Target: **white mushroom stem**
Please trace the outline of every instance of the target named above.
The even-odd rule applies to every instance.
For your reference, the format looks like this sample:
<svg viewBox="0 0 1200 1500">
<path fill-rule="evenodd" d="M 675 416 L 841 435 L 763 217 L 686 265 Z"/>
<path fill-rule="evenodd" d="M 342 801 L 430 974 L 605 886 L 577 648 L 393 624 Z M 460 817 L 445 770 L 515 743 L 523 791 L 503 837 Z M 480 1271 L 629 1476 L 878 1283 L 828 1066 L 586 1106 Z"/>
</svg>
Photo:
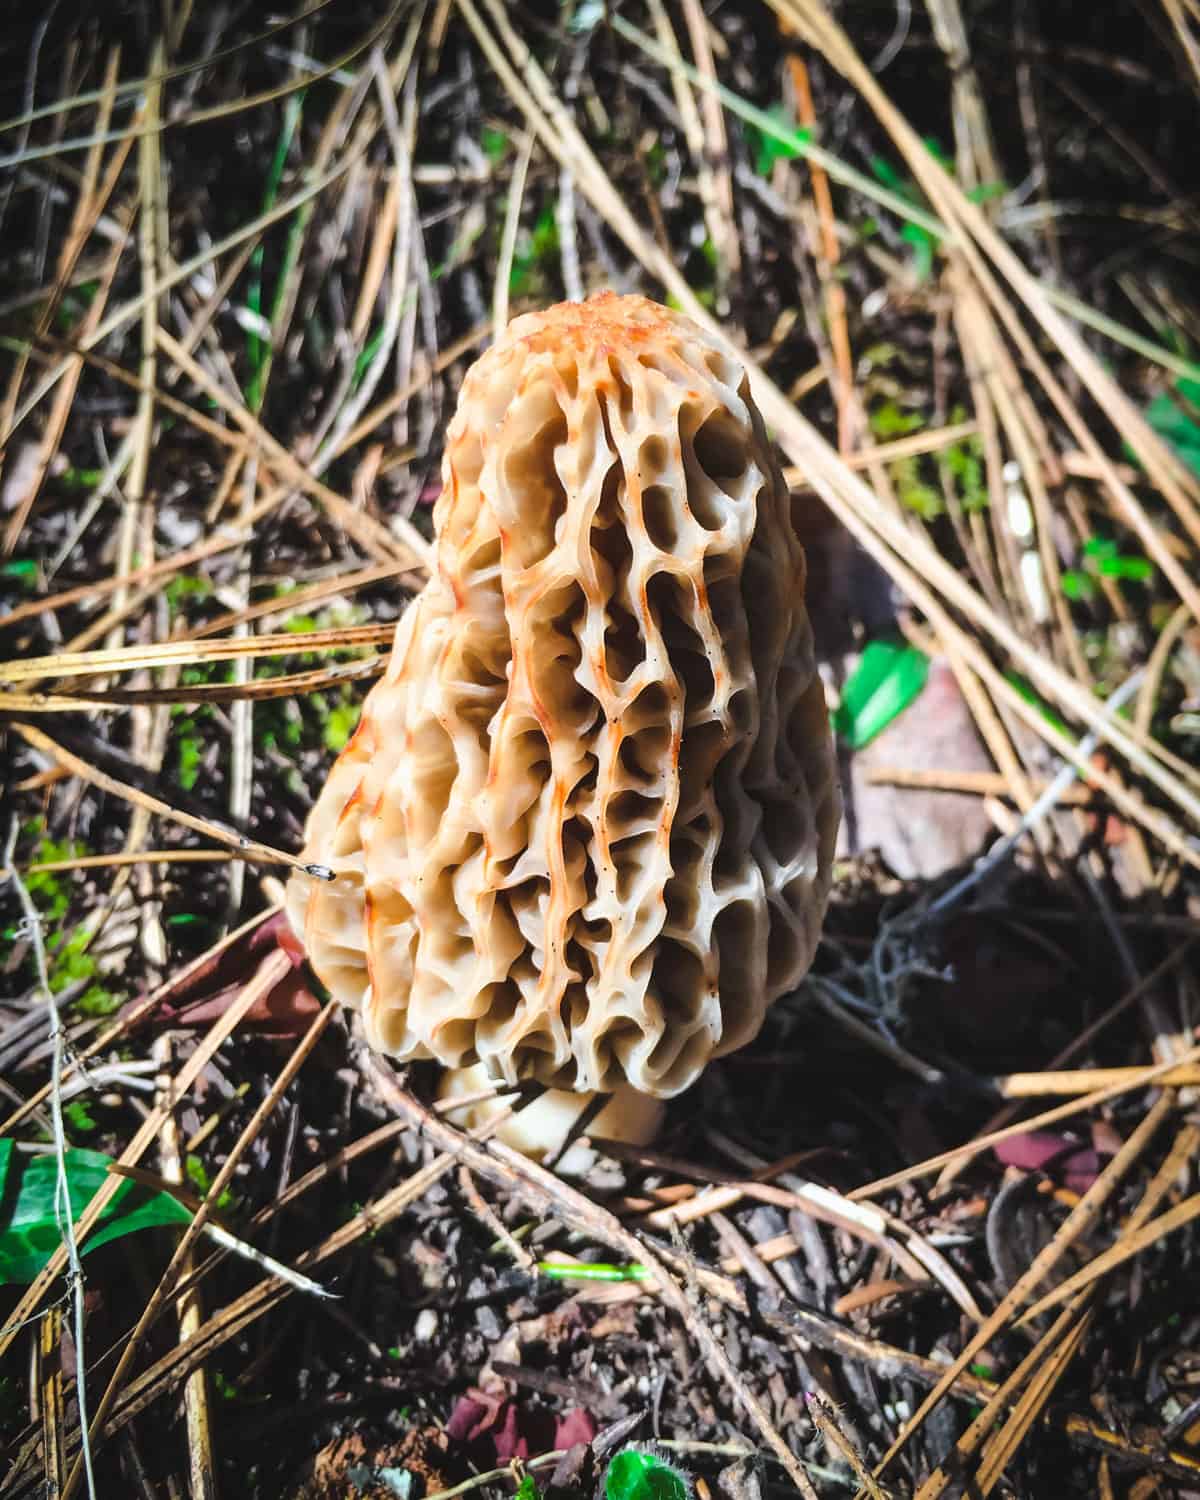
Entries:
<svg viewBox="0 0 1200 1500">
<path fill-rule="evenodd" d="M 538 1162 L 558 1158 L 575 1124 L 598 1095 L 548 1088 L 541 1096 L 509 1117 L 498 1129 L 496 1138 Z M 665 1111 L 665 1103 L 623 1084 L 608 1098 L 608 1102 L 587 1125 L 585 1135 L 644 1146 L 656 1137 Z M 439 1100 L 473 1097 L 495 1084 L 482 1064 L 465 1068 L 445 1070 L 439 1088 Z M 513 1096 L 502 1093 L 474 1102 L 453 1113 L 454 1122 L 462 1129 L 475 1129 L 507 1110 Z"/>
</svg>

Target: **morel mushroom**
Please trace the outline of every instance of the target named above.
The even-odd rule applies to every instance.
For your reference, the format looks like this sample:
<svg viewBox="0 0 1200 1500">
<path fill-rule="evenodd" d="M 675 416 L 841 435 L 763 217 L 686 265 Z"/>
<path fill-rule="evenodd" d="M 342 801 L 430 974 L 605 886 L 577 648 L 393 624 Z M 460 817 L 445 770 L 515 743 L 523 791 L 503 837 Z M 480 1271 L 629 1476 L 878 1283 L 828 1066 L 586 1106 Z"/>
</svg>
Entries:
<svg viewBox="0 0 1200 1500">
<path fill-rule="evenodd" d="M 690 1086 L 712 1056 L 740 1047 L 757 1033 L 768 1004 L 796 985 L 811 961 L 826 905 L 839 804 L 830 734 L 804 600 L 805 566 L 786 488 L 737 357 L 687 318 L 639 297 L 606 294 L 518 318 L 468 372 L 446 440 L 443 489 L 435 509 L 436 571 L 400 620 L 387 673 L 367 696 L 359 729 L 336 763 L 308 824 L 305 858 L 332 868 L 332 883 L 293 876 L 287 905 L 317 973 L 335 996 L 362 1012 L 370 1043 L 402 1059 L 431 1057 L 454 1069 L 481 1063 L 495 1080 L 536 1079 L 556 1090 L 611 1092 L 623 1086 L 663 1099 Z"/>
</svg>

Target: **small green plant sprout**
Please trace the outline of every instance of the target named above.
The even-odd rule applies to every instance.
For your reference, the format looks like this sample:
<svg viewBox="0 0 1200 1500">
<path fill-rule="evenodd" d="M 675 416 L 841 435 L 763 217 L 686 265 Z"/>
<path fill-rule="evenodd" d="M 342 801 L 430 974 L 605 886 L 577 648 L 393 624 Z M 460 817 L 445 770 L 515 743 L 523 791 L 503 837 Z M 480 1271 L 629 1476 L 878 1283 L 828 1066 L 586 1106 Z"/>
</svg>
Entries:
<svg viewBox="0 0 1200 1500">
<path fill-rule="evenodd" d="M 891 461 L 888 472 L 901 504 L 928 522 L 935 520 L 945 508 L 942 495 L 922 478 L 921 460 L 916 454 Z M 869 420 L 873 435 L 881 441 L 891 441 L 919 431 L 927 424 L 921 412 L 903 410 L 894 399 L 888 399 L 872 411 Z"/>
<path fill-rule="evenodd" d="M 514 297 L 537 291 L 545 280 L 549 269 L 558 259 L 560 247 L 559 231 L 554 203 L 546 203 L 539 213 L 532 230 L 523 230 L 519 233 L 509 282 L 510 292 Z"/>
<path fill-rule="evenodd" d="M 176 705 L 172 710 L 176 767 L 176 778 L 181 788 L 187 792 L 192 791 L 198 779 L 204 750 L 204 743 L 197 728 L 196 715 Z"/>
<path fill-rule="evenodd" d="M 776 103 L 765 111 L 766 118 L 780 128 L 778 134 L 770 133 L 753 124 L 746 125 L 747 139 L 754 152 L 754 172 L 761 177 L 769 177 L 776 161 L 795 159 L 812 140 L 812 132 L 806 128 L 798 127 L 791 113 L 783 103 Z"/>
<path fill-rule="evenodd" d="M 323 742 L 327 750 L 336 755 L 344 749 L 358 724 L 361 712 L 361 704 L 347 696 L 328 708 L 323 722 L 322 733 Z"/>
<path fill-rule="evenodd" d="M 212 594 L 212 587 L 209 581 L 202 576 L 191 574 L 179 574 L 170 579 L 163 592 L 172 618 L 183 610 L 187 600 L 191 599 L 202 602 Z"/>
<path fill-rule="evenodd" d="M 497 165 L 503 158 L 508 148 L 509 142 L 508 134 L 504 130 L 486 126 L 481 130 L 480 146 L 486 156 L 493 165 Z"/>
<path fill-rule="evenodd" d="M 637 1445 L 624 1447 L 611 1460 L 605 1475 L 605 1500 L 691 1500 L 692 1486 L 688 1476 L 671 1462 L 663 1452 L 650 1445 Z"/>
<path fill-rule="evenodd" d="M 990 502 L 984 470 L 982 441 L 978 435 L 972 435 L 959 440 L 942 450 L 937 456 L 937 462 L 944 476 L 948 477 L 958 494 L 963 510 L 968 513 L 985 510 Z M 966 420 L 966 411 L 957 405 L 949 414 L 950 425 L 956 425 Z"/>
<path fill-rule="evenodd" d="M 876 156 L 869 161 L 871 172 L 881 184 L 896 196 L 928 213 L 929 206 L 923 194 L 910 177 L 901 173 L 887 158 Z M 901 230 L 901 238 L 913 247 L 913 269 L 917 280 L 922 282 L 928 279 L 932 271 L 935 254 L 941 243 L 940 236 L 920 224 L 909 222 Z M 1002 195 L 1008 190 L 1003 182 L 979 185 L 966 193 L 972 202 L 983 203 Z M 953 175 L 956 168 L 939 142 L 934 137 L 925 137 L 924 146 L 944 170 Z"/>
<path fill-rule="evenodd" d="M 1127 555 L 1121 553 L 1119 543 L 1113 539 L 1096 536 L 1088 539 L 1082 549 L 1082 569 L 1064 571 L 1061 576 L 1062 589 L 1067 598 L 1074 601 L 1089 600 L 1096 594 L 1095 577 L 1108 577 L 1128 582 L 1149 583 L 1156 572 L 1149 558 L 1137 554 Z"/>
<path fill-rule="evenodd" d="M 89 950 L 93 935 L 85 924 L 80 924 L 71 930 L 51 954 L 49 977 L 51 991 L 57 994 L 78 982 L 88 981 L 82 993 L 75 1002 L 75 1008 L 82 1015 L 95 1018 L 112 1014 L 120 1005 L 121 997 L 108 989 L 100 980 L 99 965 Z"/>
</svg>

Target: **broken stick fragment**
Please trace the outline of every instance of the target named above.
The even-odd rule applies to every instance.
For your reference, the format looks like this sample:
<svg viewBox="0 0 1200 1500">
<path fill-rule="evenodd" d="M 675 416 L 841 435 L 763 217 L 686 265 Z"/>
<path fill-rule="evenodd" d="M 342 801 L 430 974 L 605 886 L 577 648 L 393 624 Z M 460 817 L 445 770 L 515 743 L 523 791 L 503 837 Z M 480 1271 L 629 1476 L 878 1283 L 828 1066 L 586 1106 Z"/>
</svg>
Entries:
<svg viewBox="0 0 1200 1500">
<path fill-rule="evenodd" d="M 832 743 L 804 600 L 805 566 L 789 496 L 737 356 L 685 317 L 640 297 L 606 294 L 518 318 L 468 372 L 446 440 L 443 489 L 435 509 L 436 571 L 400 620 L 388 671 L 367 696 L 359 729 L 334 766 L 309 821 L 303 859 L 330 867 L 332 882 L 292 877 L 287 908 L 317 973 L 335 997 L 361 1012 L 371 1044 L 401 1059 L 434 1058 L 454 1070 L 478 1064 L 496 1081 L 532 1080 L 577 1094 L 631 1089 L 661 1100 L 689 1087 L 712 1057 L 744 1045 L 757 1033 L 768 1005 L 799 982 L 813 958 L 827 899 L 839 805 Z"/>
</svg>

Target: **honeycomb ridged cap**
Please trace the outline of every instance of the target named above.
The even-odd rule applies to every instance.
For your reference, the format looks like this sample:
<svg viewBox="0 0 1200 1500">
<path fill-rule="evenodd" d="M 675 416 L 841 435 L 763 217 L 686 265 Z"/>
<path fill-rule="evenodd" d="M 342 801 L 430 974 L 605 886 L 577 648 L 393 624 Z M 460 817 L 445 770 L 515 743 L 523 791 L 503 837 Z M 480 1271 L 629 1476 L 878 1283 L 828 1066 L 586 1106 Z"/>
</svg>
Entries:
<svg viewBox="0 0 1200 1500">
<path fill-rule="evenodd" d="M 624 1084 L 663 1098 L 689 1086 L 711 1058 L 753 1038 L 770 1003 L 797 984 L 813 958 L 828 895 L 839 804 L 833 748 L 804 600 L 805 566 L 787 491 L 737 356 L 687 318 L 645 299 L 608 294 L 517 318 L 466 375 L 445 446 L 442 493 L 435 508 L 436 571 L 400 620 L 387 672 L 367 696 L 358 730 L 335 764 L 309 820 L 304 858 L 332 868 L 332 884 L 293 875 L 287 908 L 318 975 L 337 998 L 361 1011 L 373 1045 L 400 1058 L 434 1057 L 452 1068 L 482 1062 L 493 1076 L 588 1092 Z"/>
</svg>

